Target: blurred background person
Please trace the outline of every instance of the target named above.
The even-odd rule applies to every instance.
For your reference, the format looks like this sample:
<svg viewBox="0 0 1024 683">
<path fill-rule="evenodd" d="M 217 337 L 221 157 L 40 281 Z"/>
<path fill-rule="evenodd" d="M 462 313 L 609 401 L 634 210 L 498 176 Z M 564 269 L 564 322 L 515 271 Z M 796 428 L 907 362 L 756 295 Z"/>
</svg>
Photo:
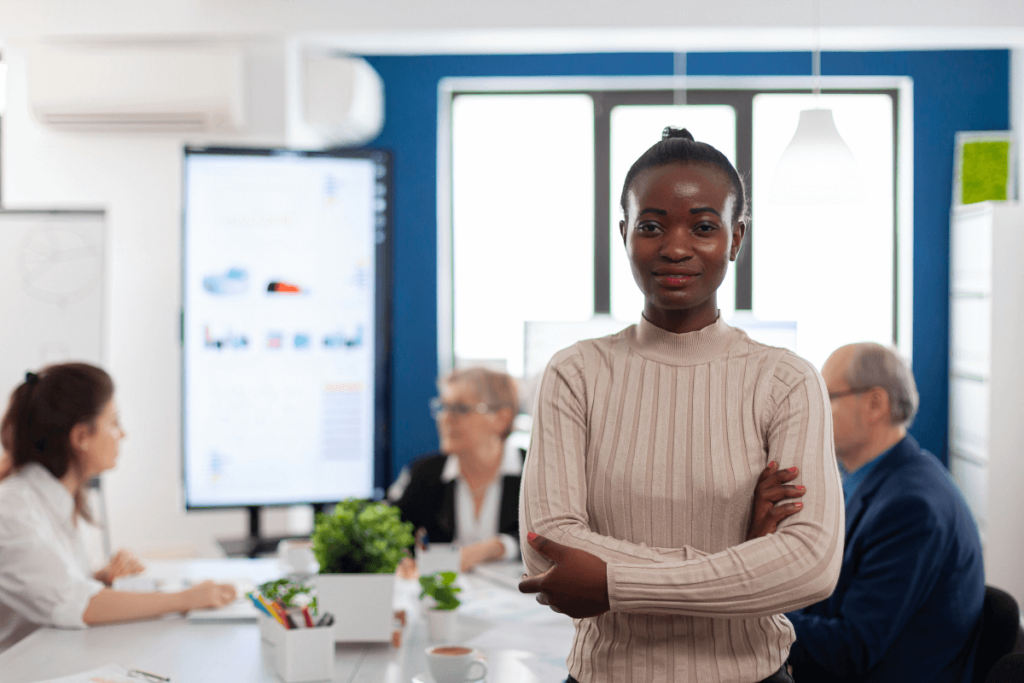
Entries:
<svg viewBox="0 0 1024 683">
<path fill-rule="evenodd" d="M 2 447 L 0 494 L 0 653 L 41 626 L 76 628 L 111 622 L 154 617 L 168 613 L 223 606 L 235 599 L 234 587 L 206 582 L 177 593 L 135 593 L 110 589 L 116 578 L 142 571 L 142 563 L 128 551 L 117 552 L 108 565 L 95 572 L 90 571 L 80 522 L 93 522 L 85 500 L 85 486 L 90 479 L 115 466 L 124 432 L 119 423 L 112 379 L 104 370 L 81 362 L 48 366 L 38 373 L 27 372 L 24 382 L 15 389 L 0 425 L 0 443 Z"/>
<path fill-rule="evenodd" d="M 798 636 L 789 657 L 797 683 L 852 681 L 957 683 L 970 681 L 985 588 L 980 536 L 970 511 L 945 468 L 906 433 L 917 412 L 919 397 L 911 369 L 893 350 L 872 342 L 839 347 L 821 368 L 831 404 L 836 455 L 843 472 L 846 518 L 846 540 L 840 576 L 835 592 L 825 600 L 787 615 Z"/>
<path fill-rule="evenodd" d="M 519 557 L 519 491 L 525 451 L 509 441 L 518 407 L 517 382 L 507 373 L 474 367 L 452 371 L 438 382 L 439 396 L 431 401 L 430 407 L 438 428 L 440 451 L 421 456 L 403 470 L 388 491 L 387 500 L 401 509 L 403 519 L 413 523 L 420 535 L 424 533 L 431 543 L 455 543 L 459 545 L 461 570 L 468 571 L 481 563 Z M 406 574 L 413 569 L 411 562 L 406 562 L 400 570 Z"/>
</svg>

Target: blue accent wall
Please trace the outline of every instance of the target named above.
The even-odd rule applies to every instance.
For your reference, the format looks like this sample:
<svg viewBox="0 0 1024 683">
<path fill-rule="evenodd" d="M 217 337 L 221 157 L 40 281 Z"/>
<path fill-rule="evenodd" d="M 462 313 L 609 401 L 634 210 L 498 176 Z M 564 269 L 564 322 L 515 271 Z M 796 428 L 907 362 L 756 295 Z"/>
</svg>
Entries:
<svg viewBox="0 0 1024 683">
<path fill-rule="evenodd" d="M 438 82 L 444 77 L 531 76 L 672 75 L 673 55 L 668 53 L 632 54 L 446 56 L 383 56 L 367 58 L 385 80 L 386 124 L 374 145 L 394 151 L 392 400 L 391 433 L 393 475 L 416 455 L 437 448 L 437 437 L 426 403 L 437 392 L 434 385 L 437 366 L 436 191 Z M 967 50 L 959 51 L 867 52 L 822 53 L 822 75 L 909 76 L 914 80 L 914 295 L 913 335 L 914 372 L 922 399 L 919 414 L 911 432 L 919 442 L 946 462 L 948 374 L 948 256 L 954 132 L 964 130 L 1005 130 L 1009 128 L 1010 55 L 1008 50 Z M 807 52 L 688 54 L 687 71 L 693 76 L 809 75 L 811 59 Z"/>
</svg>

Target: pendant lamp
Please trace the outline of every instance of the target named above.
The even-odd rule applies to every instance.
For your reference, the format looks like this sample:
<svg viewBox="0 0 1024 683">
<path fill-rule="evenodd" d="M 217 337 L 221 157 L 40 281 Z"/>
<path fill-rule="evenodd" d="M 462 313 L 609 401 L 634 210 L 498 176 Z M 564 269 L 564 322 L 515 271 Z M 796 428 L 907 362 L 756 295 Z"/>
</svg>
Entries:
<svg viewBox="0 0 1024 683">
<path fill-rule="evenodd" d="M 852 152 L 837 130 L 831 110 L 819 108 L 801 111 L 795 134 L 783 153 L 776 168 L 769 197 L 771 203 L 802 205 L 855 203 L 861 198 L 862 188 L 860 169 Z M 820 77 L 819 0 L 814 1 L 814 45 L 812 56 L 813 93 L 816 100 L 820 93 Z"/>
<path fill-rule="evenodd" d="M 853 154 L 837 131 L 831 109 L 810 109 L 801 112 L 796 132 L 783 154 L 775 171 L 771 192 L 771 201 L 775 204 L 836 204 L 853 203 L 860 199 L 862 191 L 859 167 Z"/>
</svg>

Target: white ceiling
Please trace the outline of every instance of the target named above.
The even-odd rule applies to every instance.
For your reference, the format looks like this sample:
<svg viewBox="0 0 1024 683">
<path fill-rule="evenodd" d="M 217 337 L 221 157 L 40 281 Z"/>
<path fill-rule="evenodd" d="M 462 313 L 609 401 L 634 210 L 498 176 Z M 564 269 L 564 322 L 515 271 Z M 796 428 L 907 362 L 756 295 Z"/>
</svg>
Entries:
<svg viewBox="0 0 1024 683">
<path fill-rule="evenodd" d="M 807 49 L 813 45 L 814 0 L 446 0 L 135 0 L 0 0 L 0 40 L 13 41 L 43 37 L 112 38 L 295 38 L 318 41 L 366 54 L 632 51 L 681 51 Z M 825 49 L 872 49 L 966 47 L 1016 47 L 1024 45 L 1024 0 L 820 0 L 820 45 Z"/>
</svg>

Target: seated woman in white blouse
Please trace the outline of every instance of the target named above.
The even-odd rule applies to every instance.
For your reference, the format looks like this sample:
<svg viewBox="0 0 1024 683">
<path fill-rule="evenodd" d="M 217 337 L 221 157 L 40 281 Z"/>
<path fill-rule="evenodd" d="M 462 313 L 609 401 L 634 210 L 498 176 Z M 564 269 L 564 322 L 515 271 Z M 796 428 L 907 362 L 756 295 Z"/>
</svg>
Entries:
<svg viewBox="0 0 1024 683">
<path fill-rule="evenodd" d="M 223 606 L 235 599 L 234 587 L 206 582 L 178 593 L 133 593 L 108 588 L 117 577 L 141 571 L 142 566 L 131 553 L 120 551 L 106 567 L 94 573 L 89 570 L 79 521 L 92 521 L 84 501 L 84 486 L 91 478 L 115 466 L 119 442 L 125 435 L 118 422 L 112 379 L 103 370 L 87 364 L 71 363 L 50 366 L 37 373 L 27 373 L 25 381 L 13 393 L 0 425 L 0 442 L 4 451 L 0 464 L 0 652 L 41 626 L 80 628 L 90 625 L 159 616 L 168 613 Z"/>
<path fill-rule="evenodd" d="M 431 409 L 437 423 L 441 452 L 424 455 L 404 469 L 388 491 L 388 501 L 400 508 L 404 519 L 425 532 L 432 543 L 457 543 L 460 547 L 460 565 L 465 572 L 482 562 L 519 558 L 519 490 L 525 451 L 508 442 L 518 405 L 516 382 L 509 374 L 478 368 L 455 370 L 438 382 L 440 397 L 431 401 Z M 412 569 L 407 561 L 400 570 L 407 573 Z"/>
</svg>

